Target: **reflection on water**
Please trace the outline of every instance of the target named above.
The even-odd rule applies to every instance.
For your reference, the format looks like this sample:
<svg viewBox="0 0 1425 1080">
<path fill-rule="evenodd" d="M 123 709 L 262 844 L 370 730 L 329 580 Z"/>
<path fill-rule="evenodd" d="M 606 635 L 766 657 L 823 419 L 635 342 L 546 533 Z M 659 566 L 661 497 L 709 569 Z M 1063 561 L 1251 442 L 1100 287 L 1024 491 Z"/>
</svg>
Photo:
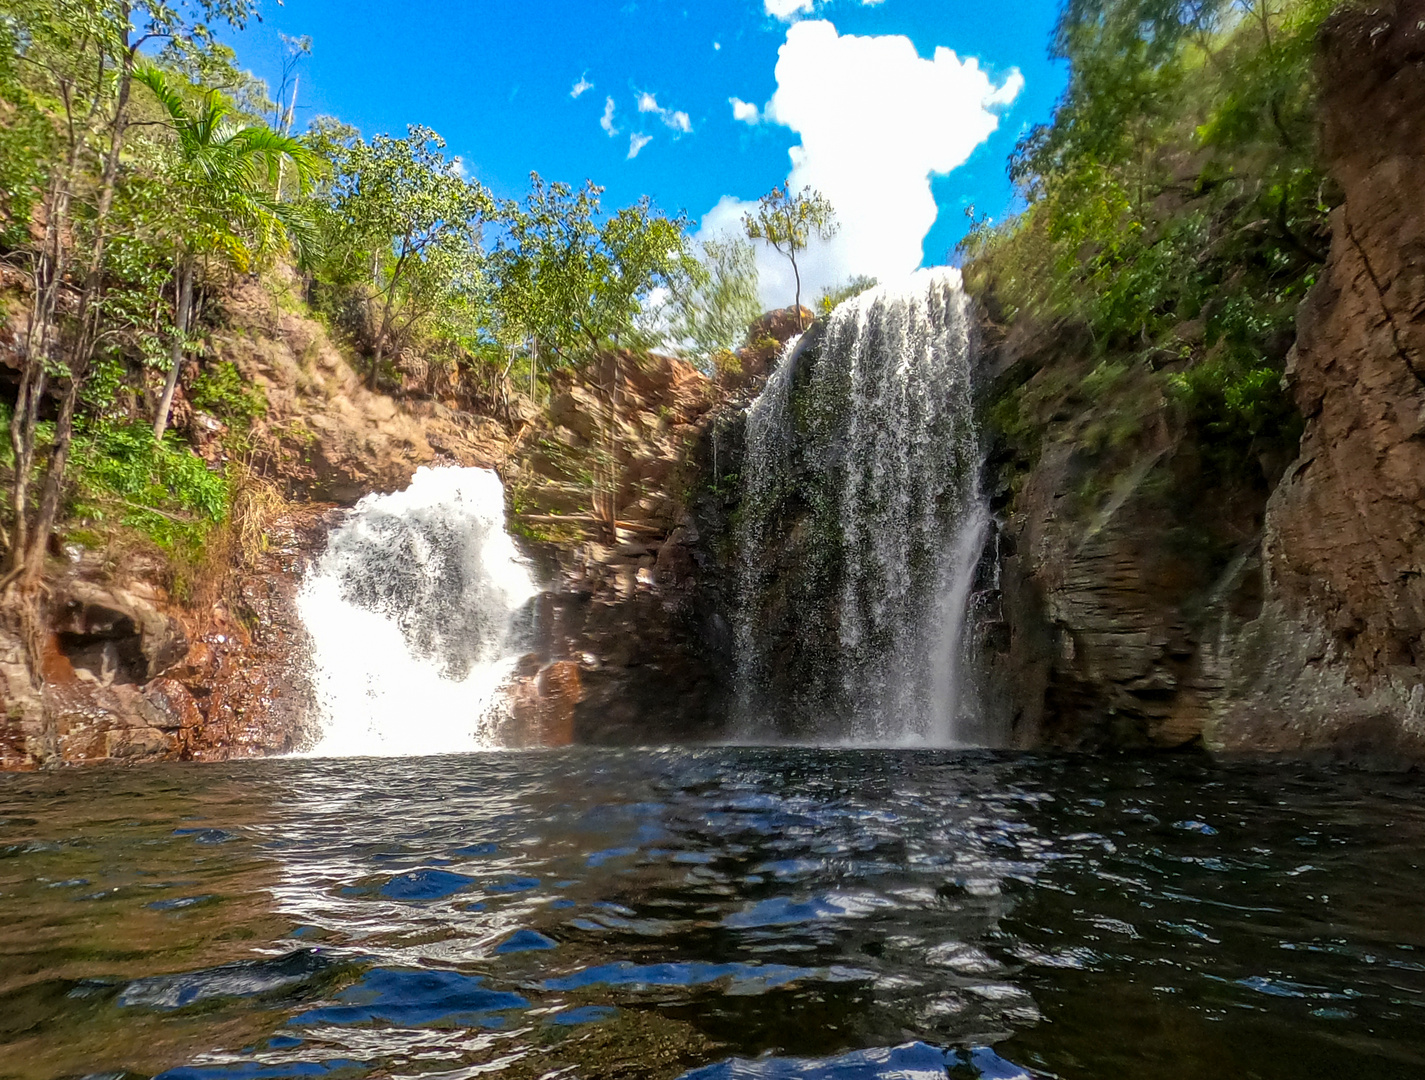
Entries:
<svg viewBox="0 0 1425 1080">
<path fill-rule="evenodd" d="M 1197 760 L 1113 761 L 935 753 L 740 749 L 654 752 L 570 751 L 424 759 L 271 762 L 8 777 L 0 782 L 0 1077 L 44 1078 L 102 1073 L 179 1078 L 388 1077 L 869 1078 L 1414 1077 L 1425 1074 L 1425 926 L 1419 920 L 1425 812 L 1419 780 L 1288 766 L 1214 766 Z"/>
</svg>

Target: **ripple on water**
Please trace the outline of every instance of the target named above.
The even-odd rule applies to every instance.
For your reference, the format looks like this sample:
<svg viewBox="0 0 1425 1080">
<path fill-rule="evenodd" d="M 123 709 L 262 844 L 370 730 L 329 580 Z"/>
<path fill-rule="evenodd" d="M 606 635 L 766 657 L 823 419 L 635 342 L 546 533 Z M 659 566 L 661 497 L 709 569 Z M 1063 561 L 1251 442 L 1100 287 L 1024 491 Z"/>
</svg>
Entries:
<svg viewBox="0 0 1425 1080">
<path fill-rule="evenodd" d="M 375 1022 L 404 1027 L 421 1027 L 431 1025 L 497 1027 L 504 1025 L 502 1013 L 530 1008 L 530 1003 L 520 995 L 487 988 L 485 979 L 453 971 L 378 969 L 369 970 L 359 982 L 340 993 L 333 1004 L 305 1011 L 288 1021 L 294 1026 L 309 1027 L 324 1025 L 350 1026 Z"/>
<path fill-rule="evenodd" d="M 311 984 L 329 972 L 334 962 L 331 958 L 314 950 L 299 950 L 281 958 L 225 964 L 211 969 L 175 975 L 146 978 L 132 981 L 118 994 L 117 1003 L 120 1007 L 139 1007 L 160 1010 L 174 1010 L 213 999 L 233 997 L 246 998 L 290 991 Z"/>
<path fill-rule="evenodd" d="M 733 1059 L 686 1073 L 680 1080 L 946 1080 L 950 1069 L 967 1070 L 979 1080 L 1035 1080 L 1036 1075 L 1000 1057 L 988 1048 L 977 1048 L 964 1055 L 918 1042 L 890 1048 L 876 1048 L 822 1059 L 770 1058 L 755 1060 Z"/>
<path fill-rule="evenodd" d="M 408 901 L 427 901 L 445 898 L 475 884 L 476 879 L 452 872 L 436 869 L 422 869 L 393 877 L 379 889 L 379 894 L 384 898 Z"/>
<path fill-rule="evenodd" d="M 1418 780 L 1214 766 L 1188 760 L 1149 762 L 770 750 L 580 751 L 385 762 L 289 762 L 0 779 L 0 1060 L 23 1080 L 106 1072 L 178 1080 L 320 1076 L 341 1080 L 485 1076 L 730 1080 L 1007 1080 L 1044 1074 L 1087 1080 L 1199 1080 L 1231 1070 L 1269 1080 L 1425 1076 L 1425 930 L 1416 915 L 1425 885 L 1425 787 Z"/>
</svg>

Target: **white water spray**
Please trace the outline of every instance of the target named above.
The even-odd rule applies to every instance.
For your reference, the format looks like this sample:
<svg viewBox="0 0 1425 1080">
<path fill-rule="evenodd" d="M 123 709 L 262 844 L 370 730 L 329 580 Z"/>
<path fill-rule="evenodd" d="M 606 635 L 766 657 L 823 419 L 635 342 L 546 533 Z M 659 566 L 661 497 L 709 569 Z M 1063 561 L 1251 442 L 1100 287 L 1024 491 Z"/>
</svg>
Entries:
<svg viewBox="0 0 1425 1080">
<path fill-rule="evenodd" d="M 514 667 L 512 628 L 517 613 L 539 591 L 505 527 L 504 492 L 498 476 L 488 469 L 420 468 L 406 491 L 365 497 L 330 538 L 326 552 L 308 573 L 298 598 L 298 610 L 312 641 L 312 674 L 322 737 L 312 753 L 317 756 L 401 756 L 491 749 L 503 704 L 502 689 Z"/>
</svg>

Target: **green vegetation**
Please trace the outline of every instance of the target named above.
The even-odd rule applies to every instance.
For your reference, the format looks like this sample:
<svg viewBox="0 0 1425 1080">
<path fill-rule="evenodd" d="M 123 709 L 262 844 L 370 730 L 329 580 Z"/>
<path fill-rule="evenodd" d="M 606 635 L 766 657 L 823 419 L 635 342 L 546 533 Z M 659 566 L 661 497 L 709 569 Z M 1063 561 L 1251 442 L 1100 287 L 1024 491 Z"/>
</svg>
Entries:
<svg viewBox="0 0 1425 1080">
<path fill-rule="evenodd" d="M 427 127 L 411 126 L 405 139 L 378 134 L 368 142 L 350 129 L 328 123 L 317 124 L 312 141 L 330 165 L 330 177 L 309 200 L 309 212 L 318 225 L 321 255 L 309 263 L 328 294 L 363 314 L 361 330 L 370 353 L 369 386 L 378 388 L 383 359 L 419 341 L 422 334 L 448 345 L 477 336 L 483 263 L 479 229 L 493 209 L 493 199 L 476 183 L 466 181 L 444 156 L 444 141 Z"/>
<path fill-rule="evenodd" d="M 282 167 L 291 162 L 297 183 L 303 186 L 318 166 L 317 156 L 299 142 L 257 123 L 237 128 L 228 121 L 233 110 L 216 90 L 206 91 L 197 109 L 191 109 L 161 70 L 145 63 L 136 69 L 133 79 L 149 89 L 163 108 L 173 134 L 171 151 L 160 157 L 156 178 L 165 188 L 167 213 L 156 217 L 156 233 L 168 236 L 173 250 L 173 279 L 176 285 L 170 369 L 154 416 L 153 431 L 156 442 L 163 438 L 181 370 L 187 354 L 187 338 L 193 322 L 193 288 L 199 260 L 225 262 L 239 270 L 249 270 L 255 258 L 283 249 L 290 238 L 309 243 L 310 229 L 303 215 L 279 199 Z"/>
<path fill-rule="evenodd" d="M 1218 469 L 1241 473 L 1261 455 L 1295 445 L 1300 422 L 1281 382 L 1297 309 L 1324 261 L 1333 194 L 1316 161 L 1313 60 L 1316 34 L 1333 0 L 1213 0 L 1192 6 L 1161 0 L 1069 0 L 1061 16 L 1053 51 L 1070 63 L 1070 84 L 1051 124 L 1036 129 L 1021 142 L 1010 169 L 1028 204 L 1022 215 L 999 226 L 978 223 L 964 245 L 967 283 L 1005 318 L 1081 327 L 1093 343 L 1080 386 L 1064 388 L 1092 401 L 1150 381 L 1199 429 Z M 1017 400 L 996 405 L 996 422 L 1011 439 L 1030 436 L 1038 420 L 1016 417 L 1021 407 L 1034 412 L 1022 389 Z"/>
<path fill-rule="evenodd" d="M 858 274 L 842 285 L 824 290 L 817 302 L 818 313 L 824 316 L 829 315 L 842 303 L 876 287 L 880 282 L 875 278 Z"/>
<path fill-rule="evenodd" d="M 708 240 L 702 244 L 702 259 L 695 269 L 688 289 L 674 296 L 672 326 L 674 337 L 687 343 L 689 353 L 704 370 L 728 368 L 737 362 L 734 350 L 744 344 L 750 326 L 762 313 L 758 292 L 758 274 L 754 247 L 742 238 L 732 237 L 722 240 Z"/>
<path fill-rule="evenodd" d="M 607 212 L 593 183 L 578 188 L 533 177 L 527 199 L 501 203 L 465 174 L 435 131 L 413 124 L 404 135 L 364 135 L 328 117 L 294 138 L 295 71 L 311 44 L 291 39 L 277 101 L 213 39 L 216 25 L 242 26 L 254 13 L 250 0 L 198 0 L 133 7 L 102 0 L 0 0 L 0 258 L 22 275 L 0 299 L 0 320 L 13 327 L 20 382 L 7 416 L 4 584 L 38 597 L 51 537 L 58 529 L 96 537 L 107 529 L 127 530 L 179 558 L 200 559 L 204 544 L 250 526 L 239 508 L 273 503 L 271 485 L 249 467 L 259 440 L 300 435 L 298 422 L 268 417 L 265 396 L 230 362 L 219 362 L 211 345 L 238 273 L 282 279 L 281 260 L 296 268 L 301 287 L 272 286 L 277 310 L 317 314 L 362 360 L 371 388 L 394 385 L 516 422 L 515 394 L 537 403 L 558 372 L 595 367 L 617 349 L 645 349 L 665 330 L 648 317 L 662 295 L 715 297 L 721 307 L 688 336 L 707 346 L 728 347 L 731 323 L 754 315 L 741 246 L 710 247 L 697 256 L 684 219 L 663 214 L 648 199 Z M 170 432 L 184 400 L 227 426 Z M 587 469 L 594 509 L 612 518 L 611 478 Z M 612 415 L 621 368 L 611 365 L 612 377 L 596 376 Z M 615 434 L 606 431 L 590 460 L 615 460 Z"/>
<path fill-rule="evenodd" d="M 267 413 L 267 401 L 261 387 L 247 383 L 242 377 L 235 364 L 229 361 L 212 365 L 195 377 L 188 393 L 189 400 L 195 406 L 232 425 L 245 427 Z"/>
</svg>

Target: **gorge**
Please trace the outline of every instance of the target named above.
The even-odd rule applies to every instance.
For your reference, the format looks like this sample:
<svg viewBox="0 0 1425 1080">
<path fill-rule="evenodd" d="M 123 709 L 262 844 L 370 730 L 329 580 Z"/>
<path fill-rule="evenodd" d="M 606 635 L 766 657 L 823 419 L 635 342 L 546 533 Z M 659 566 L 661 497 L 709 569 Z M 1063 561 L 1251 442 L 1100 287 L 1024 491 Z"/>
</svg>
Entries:
<svg viewBox="0 0 1425 1080">
<path fill-rule="evenodd" d="M 369 136 L 327 117 L 294 135 L 296 38 L 273 105 L 224 44 L 252 6 L 0 3 L 0 417 L 11 429 L 0 472 L 0 1080 L 1202 1080 L 1425 1076 L 1425 864 L 1425 0 L 1215 0 L 1202 4 L 1068 0 L 1049 45 L 1068 82 L 1041 126 L 1008 109 L 1022 77 L 984 56 L 848 30 L 946 6 L 923 2 L 678 7 L 677 33 L 717 17 L 710 73 L 759 45 L 779 64 L 766 106 L 713 89 L 725 125 L 624 73 L 545 77 L 589 12 L 491 4 L 459 106 L 472 112 L 526 22 L 543 37 L 490 115 L 563 118 L 606 99 L 587 126 L 618 180 L 704 145 L 745 164 L 794 128 L 789 180 L 755 203 L 726 198 L 744 233 L 714 238 L 684 214 L 532 175 L 521 198 L 426 127 Z M 977 94 L 961 114 L 906 109 L 927 149 L 961 121 L 1014 124 L 1013 213 L 996 222 L 969 202 L 956 250 L 907 276 L 807 284 L 874 230 L 857 220 L 839 248 L 832 200 L 795 182 L 826 166 L 828 137 L 895 126 L 867 104 L 877 71 L 807 63 L 793 46 L 815 41 L 935 76 L 955 75 Z M 603 31 L 670 68 L 683 56 L 663 5 L 626 5 Z M 413 9 L 425 79 L 440 76 L 434 12 Z M 984 161 L 924 176 L 932 210 Z M 958 7 L 952 15 L 999 35 L 1015 18 Z M 374 18 L 385 60 L 399 73 L 399 26 Z"/>
</svg>

